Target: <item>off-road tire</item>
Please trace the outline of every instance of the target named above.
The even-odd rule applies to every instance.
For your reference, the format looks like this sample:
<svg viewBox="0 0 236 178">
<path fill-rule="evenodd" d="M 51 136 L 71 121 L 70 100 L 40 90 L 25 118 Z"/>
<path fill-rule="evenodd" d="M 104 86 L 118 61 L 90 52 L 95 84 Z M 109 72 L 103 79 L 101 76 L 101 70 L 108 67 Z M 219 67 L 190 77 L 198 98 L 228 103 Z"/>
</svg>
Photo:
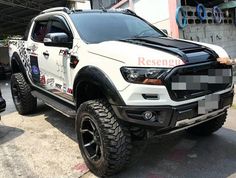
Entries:
<svg viewBox="0 0 236 178">
<path fill-rule="evenodd" d="M 187 132 L 193 135 L 202 136 L 208 136 L 212 134 L 214 132 L 220 129 L 224 124 L 226 120 L 227 116 L 227 111 L 226 111 L 220 116 L 218 116 L 218 117 L 206 122 L 196 126 L 192 127 L 188 129 L 187 128 Z"/>
<path fill-rule="evenodd" d="M 36 98 L 32 96 L 30 87 L 25 80 L 25 79 L 22 73 L 16 73 L 11 75 L 11 88 L 12 96 L 16 109 L 17 110 L 19 114 L 24 115 L 30 114 L 34 112 L 36 110 L 37 104 L 37 100 Z M 19 98 L 16 98 L 17 97 Z"/>
<path fill-rule="evenodd" d="M 125 168 L 130 161 L 131 151 L 132 147 L 131 142 L 131 137 L 128 128 L 122 123 L 117 119 L 109 103 L 104 100 L 92 100 L 86 102 L 82 104 L 78 110 L 76 120 L 76 129 L 79 146 L 83 157 L 87 166 L 93 173 L 99 177 L 105 177 L 113 175 L 117 173 L 121 170 Z M 82 133 L 84 128 L 83 121 L 86 117 L 90 117 L 90 118 L 94 124 L 100 135 L 101 143 L 100 141 L 101 149 L 100 159 L 95 161 L 89 158 L 88 153 L 85 148 L 84 142 L 83 140 L 84 138 Z"/>
</svg>

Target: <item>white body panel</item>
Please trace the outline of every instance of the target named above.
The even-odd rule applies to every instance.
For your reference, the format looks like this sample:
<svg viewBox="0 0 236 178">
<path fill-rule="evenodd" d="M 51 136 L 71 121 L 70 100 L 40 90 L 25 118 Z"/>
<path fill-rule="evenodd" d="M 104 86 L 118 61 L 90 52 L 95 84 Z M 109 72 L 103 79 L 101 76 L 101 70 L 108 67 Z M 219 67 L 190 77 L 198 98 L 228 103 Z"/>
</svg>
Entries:
<svg viewBox="0 0 236 178">
<path fill-rule="evenodd" d="M 174 101 L 170 98 L 169 94 L 165 86 L 160 86 L 142 85 L 140 86 L 136 84 L 131 84 L 130 86 L 125 89 L 125 90 L 120 92 L 121 95 L 127 105 L 142 106 L 167 106 L 165 105 L 172 106 L 177 106 L 186 104 L 194 102 L 205 99 L 205 96 L 187 100 L 183 101 L 177 101 L 179 102 Z M 159 99 L 155 100 L 145 100 L 142 95 L 144 94 L 149 95 L 158 95 Z M 222 94 L 228 92 L 232 90 L 233 86 L 232 87 L 222 91 L 214 93 L 217 94 Z"/>
<path fill-rule="evenodd" d="M 123 42 L 115 41 L 108 41 L 110 42 L 105 42 L 98 44 L 89 45 L 88 51 L 93 53 L 108 57 L 118 61 L 123 62 L 125 66 L 140 67 L 155 67 L 170 68 L 174 67 L 178 65 L 184 64 L 181 59 L 177 57 L 166 52 L 160 51 L 150 48 L 133 44 Z"/>
</svg>

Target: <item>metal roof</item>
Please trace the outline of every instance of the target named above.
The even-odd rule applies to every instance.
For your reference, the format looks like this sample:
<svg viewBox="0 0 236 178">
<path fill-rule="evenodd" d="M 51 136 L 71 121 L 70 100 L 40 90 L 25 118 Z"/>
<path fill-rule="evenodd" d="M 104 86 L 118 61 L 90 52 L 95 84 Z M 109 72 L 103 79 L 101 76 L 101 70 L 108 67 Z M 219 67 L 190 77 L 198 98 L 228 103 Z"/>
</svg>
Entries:
<svg viewBox="0 0 236 178">
<path fill-rule="evenodd" d="M 27 25 L 30 21 L 31 19 L 37 15 L 42 11 L 49 8 L 56 7 L 67 6 L 67 0 L 0 0 L 0 39 L 5 35 L 22 35 L 24 32 Z"/>
</svg>

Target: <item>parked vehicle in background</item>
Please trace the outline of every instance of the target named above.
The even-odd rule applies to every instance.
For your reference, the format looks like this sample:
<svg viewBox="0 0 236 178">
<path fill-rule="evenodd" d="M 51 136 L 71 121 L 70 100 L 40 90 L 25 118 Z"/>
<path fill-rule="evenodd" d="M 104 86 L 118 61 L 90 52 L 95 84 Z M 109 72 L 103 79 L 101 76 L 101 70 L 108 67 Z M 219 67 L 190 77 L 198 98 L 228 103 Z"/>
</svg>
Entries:
<svg viewBox="0 0 236 178">
<path fill-rule="evenodd" d="M 0 79 L 5 78 L 6 73 L 10 73 L 11 69 L 10 71 L 9 59 L 9 55 L 8 52 L 9 52 L 8 48 L 8 44 L 6 40 L 0 40 L 0 55 L 1 53 L 0 58 Z"/>
<path fill-rule="evenodd" d="M 6 103 L 2 96 L 1 89 L 0 90 L 0 113 L 4 111 L 5 111 L 6 105 Z M 1 114 L 0 116 L 0 121 L 1 119 Z"/>
<path fill-rule="evenodd" d="M 137 139 L 143 139 L 171 133 L 186 129 L 189 133 L 206 136 L 220 129 L 226 120 L 227 110 L 232 104 L 234 93 L 232 81 L 232 66 L 217 63 L 218 58 L 228 57 L 227 53 L 220 47 L 213 45 L 181 40 L 173 39 L 129 10 L 116 11 L 108 10 L 72 11 L 66 8 L 54 8 L 44 11 L 31 21 L 22 40 L 16 40 L 10 41 L 9 51 L 12 70 L 11 89 L 13 98 L 17 111 L 23 115 L 35 112 L 37 104 L 37 98 L 69 117 L 76 118 L 76 130 L 81 153 L 89 169 L 98 176 L 104 177 L 116 174 L 128 165 L 132 152 L 132 140 Z"/>
</svg>

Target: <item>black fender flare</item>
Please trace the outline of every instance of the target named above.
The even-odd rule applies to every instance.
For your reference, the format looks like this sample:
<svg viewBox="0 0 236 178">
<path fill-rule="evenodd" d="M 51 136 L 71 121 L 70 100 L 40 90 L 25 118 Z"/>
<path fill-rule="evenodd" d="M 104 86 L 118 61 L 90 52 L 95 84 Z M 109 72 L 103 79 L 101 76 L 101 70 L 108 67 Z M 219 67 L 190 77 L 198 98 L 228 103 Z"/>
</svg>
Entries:
<svg viewBox="0 0 236 178">
<path fill-rule="evenodd" d="M 115 105 L 125 105 L 124 101 L 123 100 L 115 86 L 108 76 L 101 70 L 99 68 L 92 66 L 85 66 L 87 67 L 83 67 L 77 74 L 74 81 L 73 88 L 73 95 L 77 105 L 78 107 L 78 100 L 77 102 L 78 96 L 78 92 L 77 90 L 79 85 L 83 82 L 88 82 L 95 85 L 99 87 L 104 95 L 107 99 L 110 104 Z"/>
<path fill-rule="evenodd" d="M 20 58 L 20 57 L 17 52 L 14 52 L 11 58 L 10 63 L 12 73 L 16 73 L 15 69 L 14 68 L 13 63 L 14 63 L 18 66 L 20 71 L 16 71 L 18 72 L 21 72 L 23 75 L 27 83 L 30 83 L 28 77 L 26 73 L 25 68 Z"/>
</svg>

